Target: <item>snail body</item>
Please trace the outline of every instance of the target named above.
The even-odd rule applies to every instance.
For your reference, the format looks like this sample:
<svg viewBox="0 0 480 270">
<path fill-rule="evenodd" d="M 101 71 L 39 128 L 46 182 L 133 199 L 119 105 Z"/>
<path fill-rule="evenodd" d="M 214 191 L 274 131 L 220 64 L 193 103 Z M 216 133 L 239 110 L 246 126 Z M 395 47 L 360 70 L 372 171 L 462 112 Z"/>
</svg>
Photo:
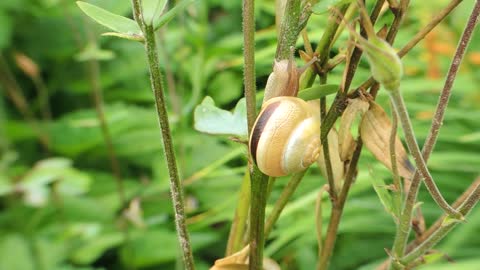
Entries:
<svg viewBox="0 0 480 270">
<path fill-rule="evenodd" d="M 262 105 L 262 109 L 253 127 L 249 141 L 249 150 L 254 161 L 262 172 L 271 176 L 282 176 L 301 171 L 309 167 L 312 163 L 316 161 L 320 151 L 320 123 L 317 115 L 314 109 L 306 102 L 300 98 L 283 96 L 270 99 Z"/>
</svg>

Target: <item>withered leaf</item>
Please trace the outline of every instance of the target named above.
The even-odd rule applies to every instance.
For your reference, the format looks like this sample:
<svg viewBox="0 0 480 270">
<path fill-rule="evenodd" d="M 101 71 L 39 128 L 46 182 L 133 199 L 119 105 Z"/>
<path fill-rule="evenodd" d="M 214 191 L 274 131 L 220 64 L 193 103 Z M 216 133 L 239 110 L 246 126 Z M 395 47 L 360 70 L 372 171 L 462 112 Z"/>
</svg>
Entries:
<svg viewBox="0 0 480 270">
<path fill-rule="evenodd" d="M 390 134 L 392 125 L 386 113 L 381 106 L 372 101 L 369 110 L 365 113 L 360 126 L 360 132 L 362 140 L 367 149 L 381 162 L 389 169 L 392 170 L 389 143 Z M 397 135 L 395 143 L 395 153 L 399 175 L 407 179 L 411 177 L 414 169 L 408 158 L 407 153 L 398 136 Z"/>
</svg>

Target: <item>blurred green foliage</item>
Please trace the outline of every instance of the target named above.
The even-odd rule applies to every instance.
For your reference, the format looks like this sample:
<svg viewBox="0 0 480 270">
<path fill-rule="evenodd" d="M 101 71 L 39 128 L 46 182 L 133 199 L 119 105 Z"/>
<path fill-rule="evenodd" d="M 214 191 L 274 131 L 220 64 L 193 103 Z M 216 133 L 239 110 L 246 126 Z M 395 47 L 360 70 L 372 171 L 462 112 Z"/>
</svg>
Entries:
<svg viewBox="0 0 480 270">
<path fill-rule="evenodd" d="M 179 254 L 168 187 L 168 180 L 150 87 L 144 51 L 140 43 L 99 35 L 107 30 L 87 18 L 73 1 L 59 0 L 0 1 L 0 83 L 0 269 L 18 270 L 178 269 Z M 169 111 L 181 174 L 184 179 L 189 227 L 198 269 L 208 269 L 215 259 L 223 256 L 229 229 L 246 163 L 245 152 L 236 150 L 241 146 L 224 136 L 208 136 L 192 129 L 194 108 L 208 95 L 223 109 L 232 110 L 242 95 L 242 64 L 241 1 L 208 0 L 195 2 L 158 32 L 160 59 L 168 93 Z M 438 184 L 449 201 L 455 199 L 480 172 L 480 37 L 478 28 L 455 84 L 452 98 L 436 149 L 428 163 Z M 346 206 L 332 263 L 331 269 L 369 269 L 386 258 L 385 249 L 392 245 L 395 227 L 393 221 L 384 209 L 371 185 L 369 168 L 385 181 L 391 181 L 389 173 L 365 150 L 361 158 L 359 174 Z M 420 144 L 425 138 L 445 73 L 473 1 L 465 1 L 429 37 L 403 59 L 406 73 L 402 87 Z M 315 166 L 308 173 L 285 210 L 267 242 L 265 254 L 274 259 L 285 269 L 312 269 L 316 262 L 317 252 L 314 224 L 314 205 L 318 190 L 325 182 Z M 466 223 L 459 226 L 437 247 L 458 263 L 451 264 L 440 258 L 440 265 L 423 269 L 479 269 L 480 238 L 475 236 L 480 228 L 480 211 L 475 209 Z M 270 72 L 276 45 L 274 21 L 274 0 L 256 1 L 257 32 L 256 36 L 257 86 L 262 89 Z M 89 62 L 92 57 L 100 60 L 99 82 L 104 94 L 106 119 L 120 165 L 129 204 L 120 203 L 117 188 L 92 98 L 92 79 Z M 449 1 L 413 1 L 395 44 L 399 49 Z M 19 66 L 15 54 L 27 55 L 36 64 L 48 95 L 52 119 L 43 119 L 39 88 L 34 79 Z M 314 43 L 319 40 L 327 19 L 325 15 L 313 15 L 308 25 L 309 39 Z M 117 14 L 130 16 L 130 1 L 89 1 Z M 441 213 L 424 190 L 420 196 L 427 222 L 432 223 Z M 353 85 L 359 85 L 368 75 L 368 63 L 363 59 Z M 28 103 L 26 115 L 11 98 L 12 91 L 23 95 Z M 279 178 L 272 193 L 270 204 L 278 197 L 286 181 Z M 340 66 L 332 72 L 328 83 L 338 84 L 342 75 Z M 48 137 L 51 146 L 47 149 L 38 142 L 39 131 Z M 390 24 L 392 16 L 387 11 L 377 25 Z M 346 32 L 332 51 L 337 52 L 349 36 Z M 387 96 L 381 91 L 378 101 L 387 108 Z M 195 174 L 213 164 L 217 167 L 200 174 Z M 324 210 L 324 224 L 330 214 Z"/>
</svg>

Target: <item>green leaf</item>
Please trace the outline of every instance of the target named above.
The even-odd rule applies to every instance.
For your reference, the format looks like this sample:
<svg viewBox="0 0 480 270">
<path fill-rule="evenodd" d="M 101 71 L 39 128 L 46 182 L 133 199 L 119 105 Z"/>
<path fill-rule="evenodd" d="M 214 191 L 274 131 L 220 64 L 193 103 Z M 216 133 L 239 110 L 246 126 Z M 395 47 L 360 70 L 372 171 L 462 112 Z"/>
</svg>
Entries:
<svg viewBox="0 0 480 270">
<path fill-rule="evenodd" d="M 12 23 L 11 18 L 14 18 L 9 16 L 6 13 L 1 10 L 0 11 L 0 50 L 1 50 L 7 47 L 10 43 L 11 38 L 12 34 Z"/>
<path fill-rule="evenodd" d="M 0 240 L 0 269 L 8 269 L 35 270 L 34 260 L 27 241 L 24 237 L 18 234 L 10 234 L 3 236 Z"/>
<path fill-rule="evenodd" d="M 372 168 L 370 168 L 370 175 L 371 175 L 370 179 L 372 183 L 373 187 L 386 211 L 391 214 L 395 217 L 399 217 L 399 209 L 395 204 L 392 196 L 388 190 L 388 187 L 383 178 L 375 175 Z"/>
<path fill-rule="evenodd" d="M 88 16 L 100 24 L 116 32 L 117 32 L 129 35 L 141 35 L 141 31 L 138 25 L 135 21 L 125 17 L 110 12 L 97 6 L 90 4 L 85 2 L 77 1 L 77 4 L 82 11 Z"/>
<path fill-rule="evenodd" d="M 354 1 L 355 0 L 322 0 L 320 1 L 311 8 L 313 9 L 311 9 L 314 14 L 322 14 L 327 12 L 333 7 L 338 7 L 342 5 L 348 4 Z"/>
<path fill-rule="evenodd" d="M 431 264 L 438 261 L 444 257 L 444 254 L 439 252 L 435 252 L 433 253 L 427 254 L 423 256 L 423 260 L 425 261 L 425 264 Z"/>
<path fill-rule="evenodd" d="M 300 91 L 299 92 L 298 97 L 302 99 L 307 101 L 310 100 L 318 99 L 325 96 L 336 93 L 339 89 L 339 85 L 333 84 L 327 84 L 323 85 L 317 85 L 310 88 L 304 89 Z"/>
<path fill-rule="evenodd" d="M 143 0 L 142 2 L 142 6 L 143 16 L 144 20 L 147 25 L 153 25 L 153 22 L 159 18 L 165 9 L 166 6 L 168 1 L 166 0 Z"/>
<path fill-rule="evenodd" d="M 112 233 L 101 235 L 94 237 L 89 241 L 80 247 L 71 254 L 72 261 L 78 264 L 90 264 L 96 260 L 107 250 L 111 248 L 115 247 L 119 245 L 123 242 L 124 238 L 123 234 L 119 232 Z"/>
<path fill-rule="evenodd" d="M 187 6 L 191 3 L 195 1 L 196 0 L 184 0 L 178 3 L 178 4 L 163 15 L 159 17 L 154 18 L 153 25 L 155 30 L 158 29 L 170 21 L 181 11 Z"/>
<path fill-rule="evenodd" d="M 195 129 L 201 132 L 209 134 L 228 135 L 234 135 L 242 137 L 246 137 L 247 135 L 246 108 L 245 99 L 242 98 L 237 104 L 233 112 L 234 113 L 216 107 L 212 98 L 208 96 L 204 98 L 201 104 L 196 107 L 194 114 Z"/>
<path fill-rule="evenodd" d="M 109 50 L 103 50 L 97 46 L 98 45 L 94 42 L 89 42 L 85 48 L 74 57 L 78 61 L 100 60 L 109 60 L 113 58 L 115 56 L 113 52 Z"/>
<path fill-rule="evenodd" d="M 129 34 L 113 32 L 105 32 L 107 33 L 102 33 L 102 36 L 111 36 L 120 38 L 135 41 L 144 42 L 144 37 L 140 35 L 133 34 Z"/>
</svg>

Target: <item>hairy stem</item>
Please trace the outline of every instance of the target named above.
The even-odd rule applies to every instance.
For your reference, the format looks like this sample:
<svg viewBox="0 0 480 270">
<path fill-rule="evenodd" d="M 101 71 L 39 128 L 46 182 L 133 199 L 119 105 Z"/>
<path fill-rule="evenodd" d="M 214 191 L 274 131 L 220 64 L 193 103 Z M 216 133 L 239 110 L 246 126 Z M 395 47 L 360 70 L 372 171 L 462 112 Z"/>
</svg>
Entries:
<svg viewBox="0 0 480 270">
<path fill-rule="evenodd" d="M 141 6 L 138 0 L 133 0 L 134 17 L 144 31 L 145 39 L 145 48 L 147 55 L 147 59 L 149 67 L 151 83 L 155 98 L 155 104 L 162 137 L 165 155 L 170 178 L 170 187 L 175 215 L 175 222 L 178 236 L 180 243 L 185 269 L 191 270 L 195 269 L 193 256 L 185 220 L 185 216 L 182 185 L 179 178 L 173 144 L 166 107 L 161 72 L 158 57 L 154 30 L 152 25 L 146 25 L 143 21 Z"/>
<path fill-rule="evenodd" d="M 475 6 L 465 28 L 448 72 L 446 81 L 440 95 L 432 125 L 426 139 L 423 149 L 423 155 L 425 160 L 428 160 L 436 142 L 441 125 L 443 121 L 446 108 L 451 94 L 451 90 L 459 67 L 470 39 L 480 12 L 479 1 L 477 1 Z M 394 243 L 393 250 L 397 250 L 396 254 L 403 255 L 408 238 L 412 216 L 413 210 L 420 187 L 420 175 L 417 170 L 414 174 L 411 184 L 402 212 L 401 220 L 400 224 L 401 228 L 397 232 Z M 449 11 L 453 10 L 454 6 L 453 6 Z"/>
<path fill-rule="evenodd" d="M 244 49 L 244 83 L 245 87 L 244 91 L 247 107 L 247 116 L 248 130 L 250 131 L 255 121 L 256 115 L 256 108 L 255 95 L 256 91 L 255 74 L 255 41 L 254 37 L 255 33 L 254 2 L 254 0 L 243 0 L 243 27 Z"/>
<path fill-rule="evenodd" d="M 299 22 L 301 13 L 300 8 L 301 0 L 287 0 L 283 17 L 280 28 L 280 32 L 275 59 L 278 60 L 289 59 L 291 52 L 291 47 L 295 47 L 296 42 L 301 29 L 299 29 Z"/>
<path fill-rule="evenodd" d="M 453 217 L 457 218 L 461 218 L 461 215 L 447 203 L 441 194 L 436 185 L 428 169 L 421 153 L 418 145 L 416 139 L 404 101 L 399 90 L 395 91 L 390 91 L 390 95 L 391 99 L 401 123 L 403 128 L 407 145 L 415 161 L 417 168 L 420 172 L 424 178 L 425 184 L 437 205 L 443 209 L 447 213 Z"/>
<path fill-rule="evenodd" d="M 413 250 L 404 257 L 400 259 L 401 264 L 407 265 L 415 260 L 424 254 L 429 250 L 448 234 L 459 222 L 451 222 L 447 224 L 442 226 L 436 231 L 428 238 Z M 480 185 L 478 185 L 463 204 L 457 210 L 465 217 L 473 208 L 480 199 Z"/>
<path fill-rule="evenodd" d="M 391 102 L 392 114 L 392 124 L 390 136 L 389 141 L 389 146 L 390 152 L 391 162 L 393 177 L 393 184 L 395 188 L 393 193 L 394 203 L 396 207 L 395 209 L 400 211 L 395 214 L 398 219 L 400 215 L 401 204 L 402 206 L 402 196 L 403 192 L 401 184 L 401 180 L 399 175 L 396 154 L 396 138 L 397 132 L 398 120 L 394 112 L 394 106 Z M 397 229 L 399 226 L 397 223 Z"/>
<path fill-rule="evenodd" d="M 263 254 L 264 238 L 265 210 L 267 198 L 268 180 L 268 176 L 265 175 L 255 166 L 252 173 L 251 190 L 250 232 L 250 243 L 249 266 L 249 270 L 259 270 L 263 269 Z"/>
</svg>

